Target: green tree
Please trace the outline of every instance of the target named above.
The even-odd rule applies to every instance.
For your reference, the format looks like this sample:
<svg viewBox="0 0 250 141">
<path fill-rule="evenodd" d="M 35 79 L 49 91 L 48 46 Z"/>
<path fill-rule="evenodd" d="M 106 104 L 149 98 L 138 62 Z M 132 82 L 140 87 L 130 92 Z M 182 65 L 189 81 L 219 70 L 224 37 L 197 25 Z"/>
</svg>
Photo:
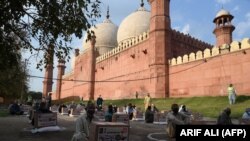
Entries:
<svg viewBox="0 0 250 141">
<path fill-rule="evenodd" d="M 42 92 L 30 91 L 25 95 L 26 100 L 28 95 L 32 96 L 32 99 L 42 99 Z"/>
<path fill-rule="evenodd" d="M 21 98 L 23 94 L 27 92 L 28 88 L 27 74 L 27 70 L 25 69 L 25 65 L 22 61 L 21 63 L 20 58 L 19 60 L 15 60 L 13 61 L 17 61 L 17 65 L 9 67 L 6 67 L 0 71 L 0 95 L 4 97 L 5 98 Z"/>
<path fill-rule="evenodd" d="M 48 46 L 53 45 L 55 54 L 57 58 L 61 59 L 66 57 L 69 59 L 68 55 L 71 48 L 69 44 L 72 40 L 73 36 L 80 38 L 85 30 L 90 35 L 91 33 L 89 29 L 95 20 L 96 18 L 100 17 L 99 4 L 100 6 L 100 0 L 0 0 L 0 48 L 4 48 L 5 51 L 0 50 L 0 52 L 4 59 L 10 62 L 0 62 L 4 65 L 9 65 L 11 66 L 19 64 L 15 61 L 19 58 L 18 57 L 16 52 L 25 49 L 30 51 L 31 53 L 36 54 L 44 51 L 44 57 L 38 63 L 38 67 L 44 64 L 47 64 L 49 60 L 47 58 Z M 35 40 L 40 44 L 36 46 L 31 42 Z M 4 55 L 1 53 L 7 53 Z"/>
</svg>

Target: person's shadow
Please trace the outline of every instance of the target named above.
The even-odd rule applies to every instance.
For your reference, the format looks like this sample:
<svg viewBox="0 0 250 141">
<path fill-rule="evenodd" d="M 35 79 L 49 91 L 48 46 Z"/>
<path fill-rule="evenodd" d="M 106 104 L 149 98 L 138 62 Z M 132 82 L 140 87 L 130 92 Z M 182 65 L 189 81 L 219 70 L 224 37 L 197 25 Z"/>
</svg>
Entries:
<svg viewBox="0 0 250 141">
<path fill-rule="evenodd" d="M 250 100 L 250 97 L 248 96 L 237 96 L 236 99 L 235 103 L 239 103 L 244 102 L 248 100 Z"/>
</svg>

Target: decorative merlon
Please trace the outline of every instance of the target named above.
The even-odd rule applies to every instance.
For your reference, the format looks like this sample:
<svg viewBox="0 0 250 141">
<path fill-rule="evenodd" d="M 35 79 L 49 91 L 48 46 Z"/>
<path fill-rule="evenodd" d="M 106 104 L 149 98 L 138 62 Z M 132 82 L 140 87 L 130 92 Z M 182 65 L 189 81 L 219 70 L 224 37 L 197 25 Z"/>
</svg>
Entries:
<svg viewBox="0 0 250 141">
<path fill-rule="evenodd" d="M 195 53 L 186 54 L 183 56 L 178 56 L 177 58 L 173 58 L 169 60 L 169 63 L 171 66 L 183 64 L 190 62 L 201 60 L 212 57 L 217 56 L 221 54 L 221 51 L 219 50 L 226 49 L 228 50 L 228 53 L 234 52 L 247 49 L 250 49 L 250 39 L 248 38 L 244 38 L 241 42 L 235 41 L 233 41 L 230 45 L 226 44 L 223 45 L 219 47 L 214 46 L 214 47 L 210 49 L 208 48 L 203 51 L 198 51 Z"/>
<path fill-rule="evenodd" d="M 212 45 L 201 40 L 193 37 L 193 36 L 188 35 L 190 34 L 185 34 L 179 31 L 172 29 L 172 36 L 174 39 L 178 39 L 182 41 L 184 41 L 193 45 L 204 46 L 212 46 Z"/>
<path fill-rule="evenodd" d="M 119 46 L 111 50 L 96 58 L 96 63 L 100 62 L 123 51 L 140 43 L 148 39 L 149 37 L 149 31 L 147 31 L 140 35 L 129 39 L 122 42 L 117 45 Z"/>
</svg>

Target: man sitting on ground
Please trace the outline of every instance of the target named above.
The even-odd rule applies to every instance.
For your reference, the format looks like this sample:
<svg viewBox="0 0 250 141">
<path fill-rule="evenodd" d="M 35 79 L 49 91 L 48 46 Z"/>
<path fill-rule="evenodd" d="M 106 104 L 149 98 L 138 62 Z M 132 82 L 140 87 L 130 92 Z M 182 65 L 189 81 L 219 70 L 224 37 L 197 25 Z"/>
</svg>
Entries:
<svg viewBox="0 0 250 141">
<path fill-rule="evenodd" d="M 94 105 L 93 104 L 89 102 L 89 103 L 86 108 L 87 113 L 81 115 L 76 121 L 76 126 L 75 130 L 76 129 L 74 134 L 71 140 L 72 141 L 88 141 L 89 139 L 89 126 L 93 118 L 93 115 L 95 111 L 92 109 L 94 109 Z"/>
<path fill-rule="evenodd" d="M 223 110 L 223 111 L 219 116 L 217 120 L 217 124 L 220 125 L 232 125 L 231 116 L 230 118 L 231 110 L 230 108 L 227 108 Z"/>
<path fill-rule="evenodd" d="M 112 122 L 112 118 L 114 111 L 113 110 L 113 106 L 110 104 L 108 107 L 108 109 L 105 114 L 105 121 L 108 122 Z"/>
<path fill-rule="evenodd" d="M 178 104 L 172 104 L 171 108 L 171 112 L 168 113 L 166 118 L 167 122 L 167 125 L 166 130 L 168 135 L 172 138 L 174 138 L 175 137 L 176 125 L 180 125 L 189 124 L 190 120 L 191 117 L 187 115 L 183 114 L 179 112 L 178 113 L 179 108 Z"/>
<path fill-rule="evenodd" d="M 8 109 L 9 109 L 9 113 L 12 115 L 22 115 L 23 114 L 23 110 L 22 112 L 21 109 L 19 105 L 18 106 L 17 101 L 14 101 L 14 103 L 10 105 Z"/>
<path fill-rule="evenodd" d="M 242 117 L 242 119 L 245 119 L 250 120 L 250 108 L 247 108 L 244 113 Z"/>
<path fill-rule="evenodd" d="M 191 112 L 187 110 L 187 109 L 185 105 L 181 105 L 179 109 L 179 112 L 187 115 L 191 115 Z"/>
<path fill-rule="evenodd" d="M 151 111 L 151 106 L 148 106 L 148 107 L 145 113 L 145 122 L 148 123 L 153 123 L 154 121 L 154 113 L 155 112 Z"/>
</svg>

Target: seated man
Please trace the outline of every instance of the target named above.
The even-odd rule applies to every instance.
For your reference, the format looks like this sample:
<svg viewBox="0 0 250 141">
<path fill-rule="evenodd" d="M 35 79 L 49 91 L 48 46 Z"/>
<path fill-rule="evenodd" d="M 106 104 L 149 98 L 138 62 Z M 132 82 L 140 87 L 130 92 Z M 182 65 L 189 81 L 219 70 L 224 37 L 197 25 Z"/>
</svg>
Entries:
<svg viewBox="0 0 250 141">
<path fill-rule="evenodd" d="M 179 109 L 179 112 L 187 115 L 191 115 L 191 112 L 188 111 L 185 105 L 181 105 Z"/>
<path fill-rule="evenodd" d="M 148 106 L 148 107 L 145 113 L 145 122 L 148 123 L 153 123 L 154 121 L 154 113 L 155 112 L 151 111 L 151 106 Z"/>
<path fill-rule="evenodd" d="M 94 112 L 94 107 L 95 107 L 93 103 L 90 103 L 88 104 L 86 110 L 88 112 L 78 117 L 76 121 L 76 125 L 75 132 L 71 140 L 72 141 L 89 141 L 89 134 L 90 136 L 89 130 L 89 126 L 92 120 Z"/>
<path fill-rule="evenodd" d="M 129 103 L 127 107 L 126 112 L 129 116 L 129 120 L 132 120 L 133 116 L 134 109 L 133 108 L 132 103 Z"/>
<path fill-rule="evenodd" d="M 9 106 L 9 113 L 12 115 L 22 115 L 23 114 L 23 110 L 22 112 L 21 109 L 19 105 L 18 106 L 17 101 L 14 102 L 14 103 Z"/>
<path fill-rule="evenodd" d="M 242 117 L 242 119 L 247 120 L 245 119 L 250 120 L 250 108 L 247 108 L 244 113 Z"/>
<path fill-rule="evenodd" d="M 108 109 L 105 114 L 105 121 L 110 122 L 112 122 L 112 117 L 114 112 L 113 111 L 113 106 L 110 104 L 108 107 Z"/>
<path fill-rule="evenodd" d="M 151 111 L 153 112 L 155 120 L 154 118 L 154 121 L 158 121 L 159 123 L 160 119 L 160 113 L 158 108 L 152 103 L 151 106 Z"/>
<path fill-rule="evenodd" d="M 219 116 L 217 120 L 217 124 L 220 125 L 232 125 L 231 116 L 230 118 L 231 110 L 230 108 L 227 108 L 223 110 L 223 111 Z"/>
<path fill-rule="evenodd" d="M 178 113 L 179 108 L 178 104 L 172 104 L 171 108 L 171 112 L 168 113 L 166 118 L 167 122 L 167 125 L 166 130 L 168 135 L 172 138 L 176 137 L 175 136 L 176 125 L 180 125 L 189 124 L 190 120 L 191 117 L 187 115 L 183 114 L 179 112 Z"/>
<path fill-rule="evenodd" d="M 68 111 L 68 115 L 70 115 L 71 111 L 71 109 L 75 110 L 76 108 L 76 104 L 74 102 L 73 100 L 69 106 Z"/>
<path fill-rule="evenodd" d="M 60 113 L 64 112 L 62 110 L 62 108 L 67 108 L 67 106 L 63 104 L 61 104 L 58 109 L 58 112 Z"/>
</svg>

